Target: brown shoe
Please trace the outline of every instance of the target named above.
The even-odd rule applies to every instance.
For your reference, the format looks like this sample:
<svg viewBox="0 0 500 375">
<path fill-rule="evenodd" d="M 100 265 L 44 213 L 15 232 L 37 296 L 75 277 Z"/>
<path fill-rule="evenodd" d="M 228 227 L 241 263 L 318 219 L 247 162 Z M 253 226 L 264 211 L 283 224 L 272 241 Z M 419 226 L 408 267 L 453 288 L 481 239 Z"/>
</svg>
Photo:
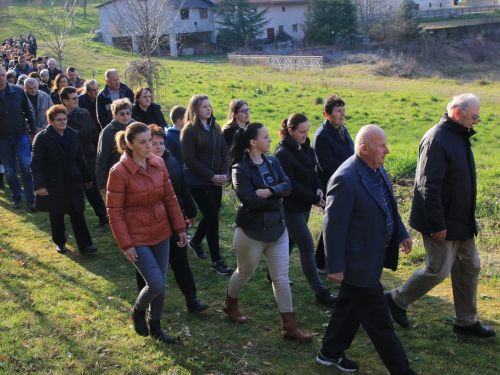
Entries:
<svg viewBox="0 0 500 375">
<path fill-rule="evenodd" d="M 298 329 L 295 319 L 295 312 L 289 312 L 285 313 L 280 313 L 282 319 L 283 327 L 283 331 L 282 331 L 284 339 L 296 340 L 306 342 L 311 342 L 313 338 L 312 336 L 304 333 Z"/>
<path fill-rule="evenodd" d="M 227 293 L 226 299 L 223 305 L 223 311 L 228 315 L 230 319 L 238 323 L 245 323 L 247 322 L 247 318 L 239 311 L 238 306 L 238 298 L 236 298 L 230 297 Z"/>
</svg>

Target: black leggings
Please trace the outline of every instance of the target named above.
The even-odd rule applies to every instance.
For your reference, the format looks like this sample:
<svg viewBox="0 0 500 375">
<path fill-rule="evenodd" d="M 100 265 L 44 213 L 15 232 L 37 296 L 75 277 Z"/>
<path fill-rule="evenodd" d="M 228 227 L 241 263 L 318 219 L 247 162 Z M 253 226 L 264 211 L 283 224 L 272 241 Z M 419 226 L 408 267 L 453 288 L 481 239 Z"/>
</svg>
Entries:
<svg viewBox="0 0 500 375">
<path fill-rule="evenodd" d="M 211 257 L 213 263 L 221 260 L 219 241 L 219 212 L 221 207 L 222 197 L 222 186 L 210 186 L 212 187 L 202 189 L 194 188 L 190 189 L 192 196 L 203 216 L 199 223 L 195 234 L 192 239 L 192 242 L 197 245 L 201 244 L 202 240 L 206 235 L 207 242 Z"/>
</svg>

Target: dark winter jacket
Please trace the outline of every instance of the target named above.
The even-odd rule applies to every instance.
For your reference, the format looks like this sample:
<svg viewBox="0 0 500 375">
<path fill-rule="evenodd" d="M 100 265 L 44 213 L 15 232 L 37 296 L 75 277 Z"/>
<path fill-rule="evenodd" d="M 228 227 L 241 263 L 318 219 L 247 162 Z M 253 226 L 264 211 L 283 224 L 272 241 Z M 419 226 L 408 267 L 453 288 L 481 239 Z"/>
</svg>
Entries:
<svg viewBox="0 0 500 375">
<path fill-rule="evenodd" d="M 188 186 L 184 178 L 183 172 L 183 168 L 171 154 L 167 148 L 162 157 L 169 173 L 170 179 L 176 195 L 178 203 L 181 209 L 184 213 L 187 218 L 192 218 L 196 217 L 197 209 L 194 201 L 192 197 Z"/>
<path fill-rule="evenodd" d="M 284 172 L 291 181 L 292 189 L 291 193 L 283 201 L 285 212 L 291 212 L 295 213 L 304 212 L 309 212 L 312 204 L 317 204 L 321 200 L 320 196 L 316 194 L 317 189 L 322 189 L 321 183 L 315 169 L 316 165 L 316 160 L 314 151 L 310 146 L 310 142 L 308 138 L 304 144 L 299 151 L 297 142 L 291 136 L 287 135 L 278 146 L 275 152 L 275 156 L 277 157 Z"/>
<path fill-rule="evenodd" d="M 180 135 L 180 131 L 173 127 L 168 127 L 167 132 L 166 144 L 166 148 L 170 151 L 172 155 L 177 161 L 182 167 L 184 163 L 181 148 Z"/>
<path fill-rule="evenodd" d="M 59 92 L 58 90 L 54 90 L 50 92 L 50 97 L 54 105 L 61 104 L 62 104 L 60 97 Z"/>
<path fill-rule="evenodd" d="M 264 161 L 273 175 L 276 185 L 269 187 L 265 185 L 261 174 L 257 165 L 255 165 L 249 155 L 246 153 L 243 159 L 232 167 L 232 182 L 234 190 L 240 202 L 235 222 L 239 227 L 252 229 L 263 230 L 279 221 L 284 221 L 284 212 L 282 204 L 282 199 L 288 196 L 291 191 L 291 183 L 289 179 L 283 171 L 277 158 L 273 156 L 262 155 Z M 269 188 L 274 194 L 267 198 L 258 197 L 255 192 L 258 189 L 264 189 Z"/>
<path fill-rule="evenodd" d="M 114 120 L 110 124 L 105 127 L 99 136 L 96 161 L 96 174 L 97 188 L 100 190 L 106 188 L 109 172 L 112 166 L 118 162 L 121 156 L 116 147 L 115 137 L 117 132 L 121 130 L 125 130 L 125 126 Z"/>
<path fill-rule="evenodd" d="M 32 72 L 33 72 L 33 67 L 27 63 L 24 69 L 18 64 L 17 64 L 14 69 L 14 70 L 16 74 L 16 78 L 23 74 L 28 75 Z"/>
<path fill-rule="evenodd" d="M 95 171 L 96 159 L 99 133 L 98 133 L 91 116 L 87 110 L 80 108 L 76 122 L 68 116 L 68 120 L 67 125 L 78 133 L 83 150 L 85 156 L 89 167 L 94 175 Z"/>
<path fill-rule="evenodd" d="M 62 147 L 50 129 L 51 125 L 36 135 L 33 144 L 31 159 L 31 167 L 34 189 L 46 188 L 48 192 L 47 196 L 36 195 L 35 201 L 36 209 L 40 211 L 55 213 L 71 213 L 71 205 L 77 213 L 85 211 L 84 194 L 84 183 L 92 181 L 92 176 L 85 159 L 84 153 L 76 131 L 68 127 L 64 130 L 69 132 L 71 137 L 69 152 L 65 153 Z"/>
<path fill-rule="evenodd" d="M 230 126 L 223 129 L 222 133 L 227 146 L 228 150 L 230 150 L 233 142 L 234 136 L 236 132 L 239 128 L 239 126 Z"/>
<path fill-rule="evenodd" d="M 134 104 L 132 111 L 132 118 L 147 125 L 154 124 L 159 126 L 164 129 L 167 127 L 167 123 L 161 111 L 161 106 L 155 103 L 151 103 L 147 110 L 143 111 L 138 104 Z"/>
<path fill-rule="evenodd" d="M 465 127 L 451 120 L 445 113 L 442 120 L 427 132 L 422 139 L 419 148 L 419 155 L 414 188 L 414 195 L 410 219 L 410 225 L 418 231 L 426 235 L 447 230 L 446 240 L 463 240 L 473 238 L 477 233 L 475 217 L 476 199 L 477 192 L 475 163 L 471 148 L 470 137 L 476 133 L 474 129 L 469 130 Z"/>
<path fill-rule="evenodd" d="M 5 138 L 21 136 L 26 134 L 28 126 L 27 126 L 26 122 L 28 122 L 31 136 L 32 135 L 36 134 L 37 129 L 36 124 L 36 115 L 33 107 L 24 90 L 20 87 L 7 83 L 6 91 L 4 100 L 0 99 L 0 138 Z"/>
<path fill-rule="evenodd" d="M 183 130 L 183 134 L 181 138 L 181 145 L 182 153 L 185 165 L 196 175 L 201 179 L 205 181 L 210 181 L 215 174 L 228 174 L 228 153 L 226 145 L 221 133 L 217 132 L 212 124 L 209 131 L 203 130 L 204 137 L 201 146 L 197 141 L 197 133 L 194 126 L 187 125 Z M 215 118 L 212 117 L 211 122 L 213 125 L 215 122 Z"/>
<path fill-rule="evenodd" d="M 344 161 L 354 154 L 354 144 L 345 126 L 344 129 L 346 140 L 343 139 L 338 132 L 328 120 L 325 120 L 317 130 L 315 134 L 312 147 L 315 151 L 318 166 L 317 171 L 322 184 L 325 190 L 330 178 L 333 174 Z"/>
<path fill-rule="evenodd" d="M 112 121 L 113 117 L 111 112 L 111 108 L 112 100 L 110 95 L 110 91 L 107 83 L 103 90 L 100 91 L 96 99 L 97 103 L 97 115 L 99 124 L 104 128 L 108 124 Z M 134 95 L 132 91 L 126 84 L 120 83 L 119 94 L 119 98 L 128 98 L 132 104 L 134 97 Z"/>
<path fill-rule="evenodd" d="M 97 116 L 97 107 L 96 109 L 97 100 L 93 102 L 90 99 L 87 93 L 84 93 L 80 95 L 79 96 L 78 106 L 87 110 L 91 115 L 97 129 L 99 133 L 101 132 L 103 128 L 101 126 L 98 121 Z"/>
</svg>

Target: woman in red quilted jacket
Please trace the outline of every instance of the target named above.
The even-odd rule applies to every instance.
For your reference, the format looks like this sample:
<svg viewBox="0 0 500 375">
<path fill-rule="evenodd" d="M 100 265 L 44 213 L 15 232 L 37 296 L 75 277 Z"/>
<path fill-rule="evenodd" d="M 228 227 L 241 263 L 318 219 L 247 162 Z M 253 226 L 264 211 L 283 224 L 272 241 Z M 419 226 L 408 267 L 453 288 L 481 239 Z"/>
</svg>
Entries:
<svg viewBox="0 0 500 375">
<path fill-rule="evenodd" d="M 188 245 L 184 218 L 179 206 L 163 159 L 154 155 L 151 151 L 151 133 L 148 127 L 142 123 L 136 122 L 129 125 L 125 131 L 118 132 L 116 136 L 117 148 L 122 154 L 119 162 L 113 166 L 109 173 L 106 202 L 111 229 L 119 247 L 123 250 L 125 255 L 135 266 L 146 281 L 146 285 L 139 294 L 132 309 L 132 316 L 136 332 L 144 337 L 150 334 L 154 338 L 163 342 L 176 345 L 176 340 L 161 330 L 160 322 L 165 296 L 166 275 L 169 259 L 169 238 L 174 230 L 179 237 L 179 248 Z M 146 307 L 149 307 L 149 332 L 145 319 Z"/>
</svg>

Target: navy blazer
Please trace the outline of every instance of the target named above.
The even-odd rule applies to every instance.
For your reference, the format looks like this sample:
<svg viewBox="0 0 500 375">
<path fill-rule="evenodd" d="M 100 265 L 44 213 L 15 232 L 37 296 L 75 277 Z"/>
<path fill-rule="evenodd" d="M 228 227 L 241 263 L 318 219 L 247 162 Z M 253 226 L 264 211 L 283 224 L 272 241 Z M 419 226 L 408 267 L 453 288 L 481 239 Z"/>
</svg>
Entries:
<svg viewBox="0 0 500 375">
<path fill-rule="evenodd" d="M 352 139 L 344 125 L 344 129 L 346 140 L 343 139 L 338 132 L 328 120 L 325 120 L 320 127 L 316 130 L 312 147 L 315 151 L 317 162 L 317 171 L 323 187 L 326 189 L 329 179 L 345 160 L 354 154 L 354 144 Z"/>
<path fill-rule="evenodd" d="M 372 287 L 378 285 L 384 267 L 395 271 L 397 267 L 399 254 L 399 245 L 402 240 L 409 237 L 408 233 L 397 211 L 397 203 L 392 193 L 392 188 L 384 168 L 380 166 L 380 171 L 386 184 L 390 191 L 394 220 L 394 235 L 386 248 L 387 221 L 381 198 L 371 178 L 362 161 L 357 155 L 353 155 L 342 164 L 332 177 L 328 185 L 323 230 L 325 249 L 327 274 L 344 272 L 344 282 L 359 287 Z"/>
</svg>

